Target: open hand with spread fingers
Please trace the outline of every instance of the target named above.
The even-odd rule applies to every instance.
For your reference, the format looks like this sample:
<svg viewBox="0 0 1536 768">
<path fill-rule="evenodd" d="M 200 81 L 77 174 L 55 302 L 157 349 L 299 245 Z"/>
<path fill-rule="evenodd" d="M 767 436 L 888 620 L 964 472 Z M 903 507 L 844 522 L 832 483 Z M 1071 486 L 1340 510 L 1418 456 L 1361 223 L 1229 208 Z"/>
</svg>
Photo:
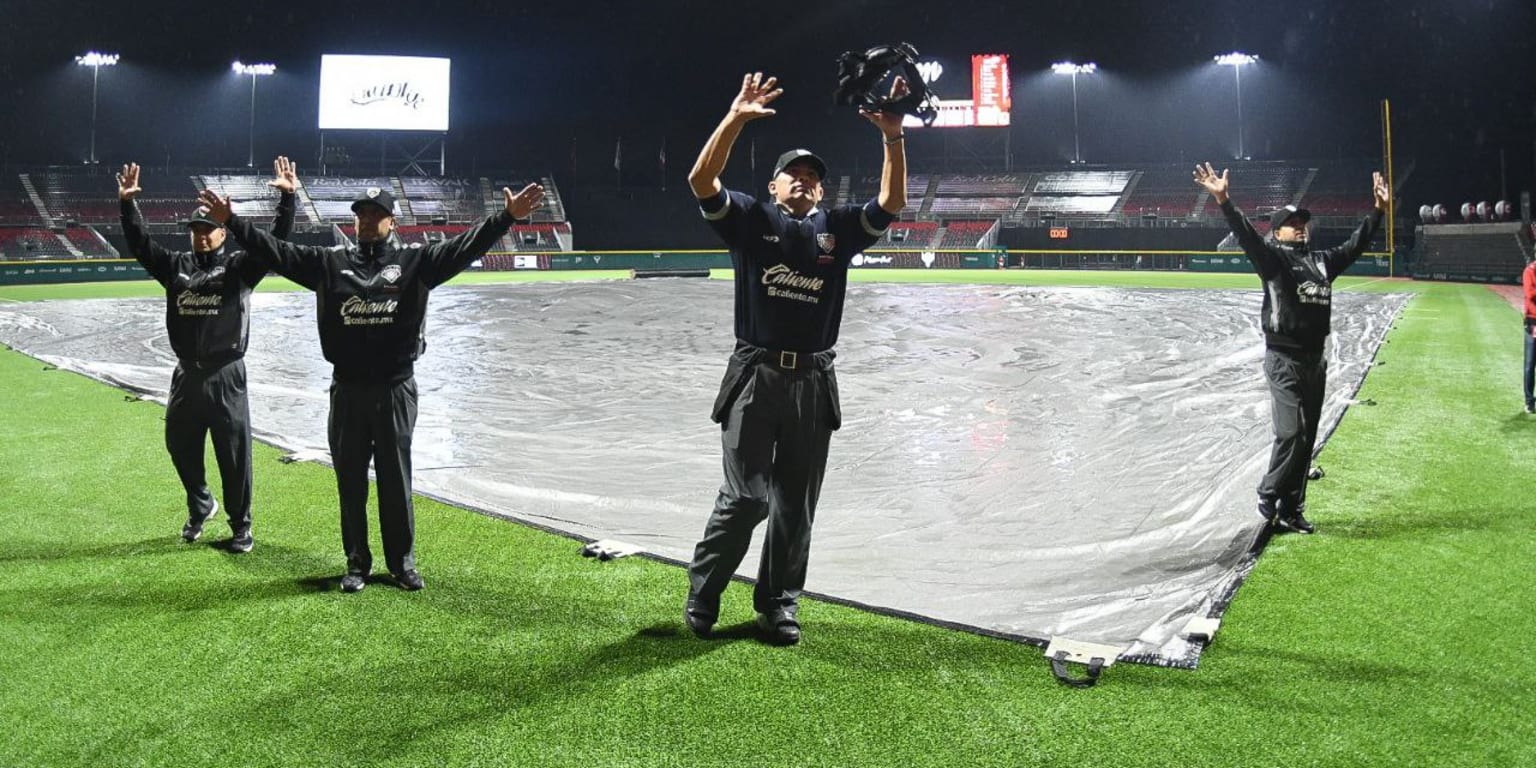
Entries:
<svg viewBox="0 0 1536 768">
<path fill-rule="evenodd" d="M 775 110 L 766 106 L 783 94 L 783 89 L 776 88 L 777 78 L 769 75 L 765 81 L 761 72 L 744 74 L 742 87 L 732 104 L 730 110 L 731 115 L 745 121 L 763 118 L 776 114 Z"/>
<path fill-rule="evenodd" d="M 125 201 L 134 199 L 142 190 L 139 184 L 140 168 L 135 162 L 122 166 L 122 170 L 116 176 L 119 187 L 118 193 L 119 199 Z"/>
<path fill-rule="evenodd" d="M 542 186 L 536 183 L 531 183 L 515 194 L 508 188 L 503 188 L 506 210 L 516 219 L 526 219 L 544 203 L 544 190 Z"/>
<path fill-rule="evenodd" d="M 201 205 L 207 208 L 209 217 L 221 224 L 226 224 L 233 213 L 230 198 L 221 196 L 211 189 L 205 189 L 198 195 L 198 200 Z"/>
<path fill-rule="evenodd" d="M 1229 182 L 1228 177 L 1229 169 L 1224 169 L 1218 176 L 1209 162 L 1202 165 L 1197 165 L 1194 170 L 1194 181 L 1209 192 L 1219 205 L 1228 199 Z"/>
<path fill-rule="evenodd" d="M 274 180 L 267 182 L 267 186 L 277 189 L 286 194 L 293 194 L 297 191 L 298 182 L 296 172 L 296 165 L 285 156 L 279 156 L 274 162 Z"/>
<path fill-rule="evenodd" d="M 1388 207 L 1391 200 L 1391 192 L 1383 176 L 1380 172 L 1373 172 L 1373 193 L 1375 206 L 1378 210 L 1385 211 Z"/>
</svg>

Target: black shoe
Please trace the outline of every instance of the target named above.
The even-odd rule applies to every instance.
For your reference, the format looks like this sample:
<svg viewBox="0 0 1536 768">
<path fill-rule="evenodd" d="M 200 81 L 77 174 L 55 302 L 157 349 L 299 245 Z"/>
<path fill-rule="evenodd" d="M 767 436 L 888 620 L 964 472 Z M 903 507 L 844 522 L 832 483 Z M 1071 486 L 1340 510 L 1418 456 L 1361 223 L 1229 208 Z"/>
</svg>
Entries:
<svg viewBox="0 0 1536 768">
<path fill-rule="evenodd" d="M 354 593 L 362 591 L 367 583 L 366 575 L 355 573 L 348 573 L 341 578 L 340 585 L 341 590 L 346 593 Z"/>
<path fill-rule="evenodd" d="M 236 553 L 247 553 L 252 551 L 254 542 L 249 528 L 234 533 L 231 540 L 229 546 L 230 551 Z"/>
<path fill-rule="evenodd" d="M 764 641 L 773 645 L 788 646 L 797 644 L 801 638 L 801 631 L 796 616 L 788 611 L 781 610 L 770 613 L 760 613 L 757 617 L 757 625 Z"/>
<path fill-rule="evenodd" d="M 395 575 L 397 585 L 402 589 L 408 591 L 417 591 L 424 588 L 424 581 L 417 570 L 411 569 Z"/>
<path fill-rule="evenodd" d="M 693 598 L 686 600 L 684 616 L 686 624 L 692 633 L 703 640 L 710 636 L 714 625 L 718 617 L 718 608 L 709 606 L 705 601 Z"/>
<path fill-rule="evenodd" d="M 1315 526 L 1305 519 L 1304 515 L 1299 511 L 1288 516 L 1277 518 L 1274 523 L 1277 531 L 1305 534 L 1313 534 L 1316 530 Z"/>
<path fill-rule="evenodd" d="M 195 542 L 200 538 L 204 526 L 217 512 L 219 508 L 218 502 L 214 500 L 210 509 L 206 514 L 200 516 L 195 513 L 191 513 L 181 532 L 182 538 L 187 542 Z"/>
<path fill-rule="evenodd" d="M 1258 514 L 1268 523 L 1272 524 L 1280 517 L 1279 508 L 1279 504 L 1277 500 L 1260 496 L 1258 500 L 1257 507 Z"/>
</svg>

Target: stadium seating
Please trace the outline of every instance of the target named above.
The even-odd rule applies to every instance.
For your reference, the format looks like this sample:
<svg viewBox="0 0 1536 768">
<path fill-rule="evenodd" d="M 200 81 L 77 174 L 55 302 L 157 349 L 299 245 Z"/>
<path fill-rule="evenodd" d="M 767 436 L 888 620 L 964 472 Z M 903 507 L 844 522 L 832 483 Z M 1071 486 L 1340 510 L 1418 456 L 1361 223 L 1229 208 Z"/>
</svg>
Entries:
<svg viewBox="0 0 1536 768">
<path fill-rule="evenodd" d="M 1244 212 L 1250 216 L 1265 215 L 1277 209 L 1293 203 L 1297 197 L 1307 176 L 1311 173 L 1311 169 L 1282 164 L 1255 164 L 1234 164 L 1230 170 L 1233 198 Z M 1219 206 L 1208 196 L 1200 215 L 1215 218 L 1221 217 Z"/>
<path fill-rule="evenodd" d="M 1358 163 L 1341 162 L 1325 164 L 1319 167 L 1313 180 L 1302 195 L 1300 205 L 1307 208 L 1316 216 L 1333 216 L 1356 217 L 1366 214 L 1373 208 L 1374 200 L 1369 188 L 1373 167 Z"/>
<path fill-rule="evenodd" d="M 59 223 L 70 220 L 91 224 L 116 223 L 119 218 L 120 207 L 117 198 L 114 171 L 102 166 L 84 170 L 64 169 L 50 169 L 29 175 L 49 214 Z M 145 168 L 140 179 L 142 189 L 137 198 L 148 223 L 167 223 L 184 219 L 193 206 L 198 189 L 194 178 L 179 174 L 155 173 L 153 169 Z"/>
<path fill-rule="evenodd" d="M 0 179 L 0 225 L 40 226 L 45 223 L 41 214 L 31 200 L 18 174 L 3 174 L 3 179 Z"/>
<path fill-rule="evenodd" d="M 9 260 L 67 259 L 76 258 L 60 240 L 57 234 L 47 229 L 28 227 L 0 227 L 0 250 Z"/>
<path fill-rule="evenodd" d="M 469 180 L 457 179 L 410 177 L 401 177 L 400 181 L 414 214 L 420 222 L 441 218 L 451 223 L 468 223 L 486 216 L 480 185 Z"/>
<path fill-rule="evenodd" d="M 879 196 L 881 176 L 849 177 L 847 194 L 837 199 L 827 201 L 834 205 L 847 204 L 860 205 Z M 907 205 L 902 214 L 905 217 L 910 217 L 923 209 L 930 183 L 930 176 L 926 174 L 909 174 L 907 180 Z"/>
<path fill-rule="evenodd" d="M 302 180 L 305 190 L 313 204 L 316 213 L 322 221 L 345 222 L 355 219 L 350 205 L 361 194 L 371 187 L 388 190 L 393 194 L 394 187 L 389 178 L 383 177 L 317 177 Z"/>
<path fill-rule="evenodd" d="M 540 209 L 533 211 L 532 222 L 555 222 L 567 220 L 563 202 L 554 183 L 549 177 L 536 174 L 506 174 L 490 180 L 486 189 L 482 211 L 475 216 L 482 217 L 504 208 L 503 188 L 511 189 L 515 194 L 528 184 L 535 181 L 545 188 L 545 203 Z"/>
<path fill-rule="evenodd" d="M 562 250 L 554 224 L 531 224 L 527 225 L 515 225 L 510 234 L 515 250 L 529 252 L 541 251 Z"/>
<path fill-rule="evenodd" d="M 63 233 L 64 237 L 82 253 L 77 258 L 119 258 L 119 253 L 92 230 L 83 227 L 67 228 Z"/>
<path fill-rule="evenodd" d="M 1473 276 L 1518 276 L 1525 266 L 1528 247 L 1521 238 L 1520 222 L 1501 224 L 1470 224 L 1425 226 L 1420 228 L 1415 250 L 1413 272 L 1417 275 L 1445 273 Z"/>
<path fill-rule="evenodd" d="M 1121 211 L 1128 216 L 1155 214 L 1161 217 L 1185 217 L 1191 213 L 1202 191 L 1192 182 L 1190 167 L 1181 164 L 1148 166 L 1141 173 L 1132 191 L 1126 195 Z"/>
<path fill-rule="evenodd" d="M 872 248 L 877 249 L 894 249 L 927 250 L 935 247 L 934 239 L 940 229 L 938 223 L 930 220 L 920 222 L 894 222 L 886 233 Z"/>
<path fill-rule="evenodd" d="M 933 215 L 944 217 L 960 215 L 965 216 L 987 216 L 1003 217 L 1013 211 L 1020 201 L 1018 197 L 949 197 L 935 196 L 928 210 Z"/>
<path fill-rule="evenodd" d="M 998 224 L 995 220 L 978 221 L 969 221 L 961 220 L 948 222 L 942 241 L 938 244 L 937 249 L 969 249 L 981 247 L 980 240 Z"/>
<path fill-rule="evenodd" d="M 10 225 L 35 226 L 43 224 L 43 219 L 31 201 L 24 199 L 18 199 L 0 198 L 0 225 Z"/>
<path fill-rule="evenodd" d="M 1072 196 L 1076 195 L 1091 196 L 1118 196 L 1126 187 L 1135 173 L 1132 171 L 1070 171 L 1041 174 L 1032 191 L 1033 195 L 1058 196 Z"/>
<path fill-rule="evenodd" d="M 267 184 L 272 178 L 268 176 L 240 175 L 220 175 L 205 175 L 201 177 L 204 186 L 232 199 L 234 213 L 243 217 L 262 221 L 275 219 L 277 214 L 277 205 L 282 194 Z"/>
</svg>

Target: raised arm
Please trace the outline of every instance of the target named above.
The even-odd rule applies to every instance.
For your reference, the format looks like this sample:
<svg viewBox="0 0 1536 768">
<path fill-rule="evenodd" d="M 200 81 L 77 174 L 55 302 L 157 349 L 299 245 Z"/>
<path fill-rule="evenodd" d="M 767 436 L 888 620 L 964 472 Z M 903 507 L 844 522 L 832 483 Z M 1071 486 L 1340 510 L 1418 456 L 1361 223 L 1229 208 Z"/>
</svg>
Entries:
<svg viewBox="0 0 1536 768">
<path fill-rule="evenodd" d="M 1356 261 L 1369 245 L 1380 225 L 1391 198 L 1391 192 L 1380 172 L 1373 172 L 1372 186 L 1374 201 L 1374 210 L 1366 215 L 1349 239 L 1342 245 L 1328 250 L 1325 254 L 1329 277 L 1333 278 L 1345 271 Z"/>
<path fill-rule="evenodd" d="M 882 209 L 893 216 L 898 215 L 906 204 L 906 163 L 901 113 L 875 112 L 861 110 L 861 114 L 881 131 L 884 153 L 880 191 L 876 202 Z M 894 100 L 905 96 L 910 89 L 904 78 L 899 77 L 893 82 L 890 98 Z"/>
<path fill-rule="evenodd" d="M 199 196 L 199 202 L 207 207 L 210 217 L 227 227 L 231 235 L 257 262 L 307 288 L 317 290 L 322 284 L 324 276 L 324 260 L 328 249 L 318 247 L 298 245 L 278 239 L 256 227 L 250 222 L 233 214 L 229 198 L 220 196 L 211 189 L 205 189 Z"/>
<path fill-rule="evenodd" d="M 776 111 L 766 106 L 784 93 L 776 87 L 777 79 L 771 76 L 764 80 L 761 72 L 745 74 L 740 92 L 733 101 L 726 115 L 708 139 L 689 175 L 689 184 L 695 196 L 701 200 L 718 196 L 722 189 L 719 178 L 729 158 L 731 149 L 746 123 L 756 119 L 772 116 Z"/>
<path fill-rule="evenodd" d="M 150 237 L 135 198 L 142 190 L 140 183 L 140 168 L 135 162 L 123 166 L 117 176 L 121 226 L 131 254 L 157 282 L 167 286 L 174 275 L 173 253 L 158 244 Z"/>
<path fill-rule="evenodd" d="M 279 156 L 274 162 L 274 180 L 267 182 L 268 186 L 279 190 L 282 194 L 277 207 L 277 216 L 270 230 L 271 236 L 283 240 L 287 240 L 293 230 L 296 214 L 296 192 L 298 185 L 296 166 L 285 156 Z"/>
<path fill-rule="evenodd" d="M 1218 204 L 1229 227 L 1236 237 L 1245 254 L 1261 276 L 1268 277 L 1280 268 L 1263 239 L 1229 197 L 1229 169 L 1224 169 L 1218 176 L 1209 162 L 1202 165 L 1197 165 L 1194 170 L 1194 182 L 1207 190 Z"/>
<path fill-rule="evenodd" d="M 504 210 L 483 220 L 470 229 L 448 240 L 428 246 L 424 249 L 423 256 L 427 266 L 423 276 L 430 287 L 436 287 L 461 272 L 475 260 L 482 257 L 510 228 L 515 220 L 527 220 L 544 202 L 544 190 L 540 184 L 531 183 L 515 194 L 508 188 L 503 189 L 505 204 Z"/>
</svg>

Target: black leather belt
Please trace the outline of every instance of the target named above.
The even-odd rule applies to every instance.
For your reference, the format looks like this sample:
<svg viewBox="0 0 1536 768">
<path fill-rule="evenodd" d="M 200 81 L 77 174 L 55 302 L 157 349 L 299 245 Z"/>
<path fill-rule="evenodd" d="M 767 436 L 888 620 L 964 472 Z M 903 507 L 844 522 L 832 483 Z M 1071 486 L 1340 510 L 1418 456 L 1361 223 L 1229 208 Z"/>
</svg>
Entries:
<svg viewBox="0 0 1536 768">
<path fill-rule="evenodd" d="M 192 369 L 202 371 L 214 371 L 242 358 L 240 355 L 203 359 L 189 359 L 179 358 L 178 362 L 185 369 Z"/>
<path fill-rule="evenodd" d="M 738 348 L 750 349 L 754 354 L 754 363 L 771 365 L 780 369 L 793 371 L 825 369 L 829 366 L 831 351 L 817 352 L 807 352 L 791 350 L 782 350 L 760 347 L 742 342 L 738 342 Z"/>
</svg>

